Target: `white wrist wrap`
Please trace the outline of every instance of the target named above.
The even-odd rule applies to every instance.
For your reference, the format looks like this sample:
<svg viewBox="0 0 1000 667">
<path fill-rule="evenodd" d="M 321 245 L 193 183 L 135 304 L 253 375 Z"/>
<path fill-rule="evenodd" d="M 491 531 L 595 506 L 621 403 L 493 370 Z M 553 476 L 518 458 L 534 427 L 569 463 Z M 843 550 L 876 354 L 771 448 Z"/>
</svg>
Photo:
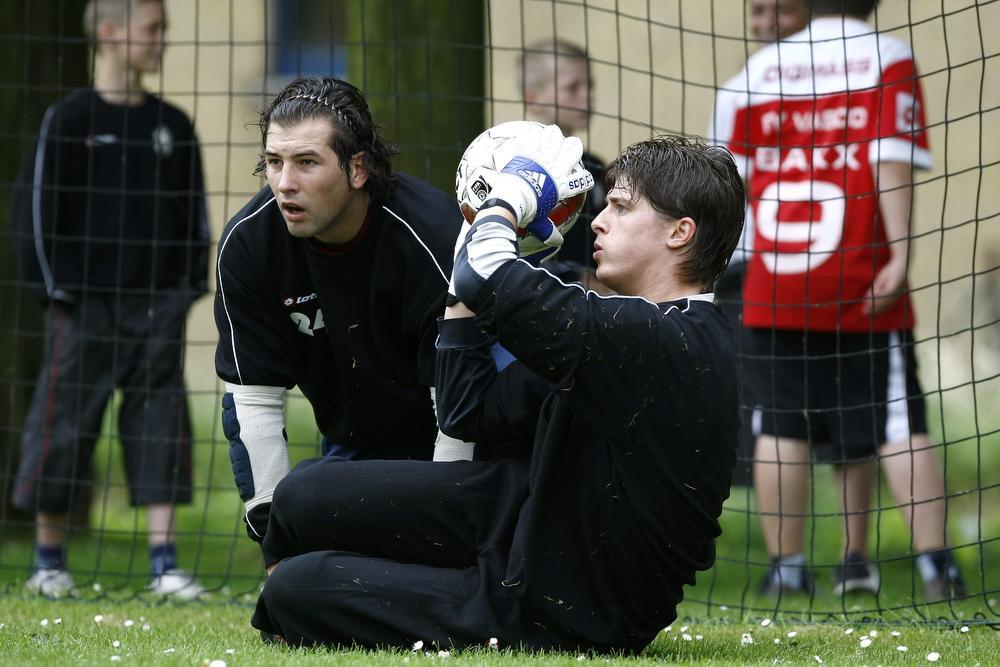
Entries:
<svg viewBox="0 0 1000 667">
<path fill-rule="evenodd" d="M 226 383 L 226 390 L 232 394 L 239 429 L 238 438 L 245 448 L 252 473 L 252 497 L 245 499 L 247 511 L 258 505 L 271 501 L 276 484 L 289 472 L 290 466 L 287 444 L 284 433 L 284 406 L 286 390 L 281 387 L 237 385 Z"/>
</svg>

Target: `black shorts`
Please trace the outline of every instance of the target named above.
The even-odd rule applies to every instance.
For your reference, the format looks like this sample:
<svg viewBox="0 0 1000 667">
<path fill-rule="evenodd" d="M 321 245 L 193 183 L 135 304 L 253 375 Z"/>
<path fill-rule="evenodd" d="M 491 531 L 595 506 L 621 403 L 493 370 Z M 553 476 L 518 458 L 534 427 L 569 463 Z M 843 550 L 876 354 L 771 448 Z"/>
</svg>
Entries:
<svg viewBox="0 0 1000 667">
<path fill-rule="evenodd" d="M 48 311 L 46 354 L 24 426 L 20 463 L 13 493 L 14 504 L 21 509 L 58 513 L 69 511 L 77 485 L 88 482 L 91 459 L 107 404 L 115 388 L 122 390 L 118 419 L 130 504 L 141 505 L 190 502 L 191 496 L 191 429 L 183 377 L 184 332 L 188 303 L 184 295 L 169 293 L 137 296 L 87 295 L 79 306 L 54 305 Z"/>
<path fill-rule="evenodd" d="M 874 455 L 881 444 L 908 440 L 912 435 L 926 433 L 926 421 L 923 395 L 918 379 L 912 331 L 859 333 L 843 333 L 750 329 L 748 369 L 756 406 L 753 416 L 753 433 L 805 440 L 818 447 L 819 458 L 832 462 L 865 458 Z"/>
</svg>

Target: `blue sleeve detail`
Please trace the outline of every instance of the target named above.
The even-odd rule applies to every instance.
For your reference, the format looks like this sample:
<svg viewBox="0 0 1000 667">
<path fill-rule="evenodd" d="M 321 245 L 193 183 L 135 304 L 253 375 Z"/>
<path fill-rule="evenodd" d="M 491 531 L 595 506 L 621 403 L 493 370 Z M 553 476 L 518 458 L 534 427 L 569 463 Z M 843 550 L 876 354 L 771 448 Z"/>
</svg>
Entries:
<svg viewBox="0 0 1000 667">
<path fill-rule="evenodd" d="M 537 212 L 533 222 L 544 221 L 558 202 L 558 188 L 557 184 L 550 174 L 540 165 L 534 161 L 523 156 L 514 156 L 501 171 L 518 176 L 528 183 L 534 191 L 537 201 Z"/>
<path fill-rule="evenodd" d="M 247 449 L 240 438 L 240 428 L 234 400 L 232 393 L 228 392 L 222 398 L 222 416 L 223 430 L 230 444 L 229 453 L 235 483 L 241 499 L 246 502 L 253 498 L 255 494 L 255 488 L 252 469 Z"/>
<path fill-rule="evenodd" d="M 555 229 L 555 225 L 547 218 L 536 218 L 525 227 L 526 231 L 528 232 L 544 243 L 548 241 Z"/>
<path fill-rule="evenodd" d="M 495 342 L 491 345 L 490 352 L 497 370 L 498 372 L 502 371 L 511 363 L 516 361 L 516 357 L 500 344 Z"/>
</svg>

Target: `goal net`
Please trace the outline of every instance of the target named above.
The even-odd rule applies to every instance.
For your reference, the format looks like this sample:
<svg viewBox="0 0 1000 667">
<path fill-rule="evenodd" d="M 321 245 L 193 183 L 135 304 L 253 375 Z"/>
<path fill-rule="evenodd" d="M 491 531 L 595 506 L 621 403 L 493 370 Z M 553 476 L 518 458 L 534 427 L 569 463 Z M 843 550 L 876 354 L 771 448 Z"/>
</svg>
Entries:
<svg viewBox="0 0 1000 667">
<path fill-rule="evenodd" d="M 177 426 L 170 437 L 189 440 L 192 494 L 176 513 L 177 563 L 219 600 L 253 601 L 263 577 L 258 548 L 247 538 L 220 417 L 225 386 L 215 375 L 214 255 L 224 225 L 265 183 L 253 173 L 260 156 L 259 109 L 295 76 L 334 74 L 364 89 L 384 135 L 401 149 L 396 166 L 450 192 L 463 147 L 488 125 L 517 118 L 556 121 L 580 137 L 597 167 L 633 142 L 662 133 L 699 136 L 728 146 L 744 164 L 753 228 L 718 293 L 738 340 L 744 423 L 734 484 L 724 510 L 715 566 L 687 590 L 681 616 L 739 621 L 748 613 L 818 621 L 868 618 L 997 623 L 1000 575 L 988 565 L 1000 559 L 1000 254 L 999 77 L 1000 2 L 884 2 L 866 21 L 899 60 L 910 50 L 916 69 L 897 103 L 896 142 L 875 142 L 893 159 L 859 158 L 850 140 L 815 139 L 828 130 L 862 131 L 859 113 L 882 114 L 891 101 L 876 88 L 851 92 L 839 109 L 802 93 L 803 82 L 824 75 L 769 33 L 791 30 L 739 0 L 514 0 L 402 2 L 390 0 L 169 0 L 163 65 L 142 78 L 145 87 L 189 117 L 198 142 L 182 145 L 200 155 L 203 183 L 189 177 L 179 199 L 204 201 L 208 226 L 208 290 L 187 312 L 182 349 L 184 391 L 171 397 L 188 405 L 192 431 Z M 97 211 L 95 202 L 159 196 L 161 192 L 133 188 L 126 166 L 114 188 L 91 175 L 62 185 L 37 165 L 51 106 L 86 89 L 102 59 L 86 46 L 82 0 L 4 3 L 3 140 L 8 149 L 0 203 L 3 418 L 0 465 L 0 591 L 18 592 L 38 565 L 33 508 L 50 486 L 72 488 L 65 530 L 68 566 L 80 594 L 126 599 L 142 594 L 151 574 L 146 512 L 130 505 L 127 446 L 137 438 L 127 415 L 139 408 L 125 391 L 123 351 L 145 336 L 73 320 L 74 296 L 53 306 L 60 275 L 19 271 L 19 259 L 60 248 L 62 264 L 77 262 L 76 297 L 98 285 L 102 301 L 119 306 L 171 290 L 128 285 L 123 266 L 138 271 L 173 247 L 186 271 L 197 270 L 198 233 L 165 241 L 145 260 L 128 220 L 90 220 L 41 240 L 41 215 L 54 188 L 69 191 L 82 210 Z M 869 284 L 886 258 L 905 245 L 907 280 L 903 325 L 913 317 L 912 335 L 893 338 L 877 326 L 843 338 L 845 317 L 863 306 L 853 283 L 834 284 L 834 302 L 797 297 L 801 327 L 785 317 L 780 295 L 785 285 L 844 279 L 845 253 L 836 254 L 834 271 L 818 270 L 855 225 L 868 226 Z M 886 200 L 905 190 L 902 235 L 888 236 L 877 206 L 857 217 L 854 199 L 874 199 L 847 186 L 851 169 L 866 173 Z M 293 390 L 285 412 L 292 461 L 320 455 L 320 438 L 309 402 Z M 111 356 L 76 360 L 76 375 L 57 382 L 53 363 L 66 319 Z M 945 547 L 965 586 L 928 599 L 925 554 Z M 793 191 L 781 179 L 822 166 L 845 180 Z M 858 590 L 841 595 L 847 551 L 868 561 Z M 128 155 L 111 130 L 83 132 L 87 148 Z M 88 175 L 88 152 L 65 149 L 66 171 Z M 881 164 L 908 164 L 904 184 L 891 187 Z M 71 459 L 49 468 L 32 448 L 55 448 Z M 852 40 L 842 64 L 847 71 L 868 54 Z M 892 431 L 886 424 L 901 412 L 912 428 Z M 834 318 L 819 327 L 811 317 L 824 308 Z M 773 69 L 752 70 L 769 49 Z M 889 49 L 875 49 L 874 77 Z M 914 404 L 924 405 L 923 425 L 912 420 Z M 771 139 L 750 127 L 775 123 Z M 852 448 L 866 429 L 870 449 Z M 571 251 L 587 260 L 587 239 Z M 112 255 L 114 266 L 92 265 Z M 803 268 L 787 270 L 793 255 Z"/>
</svg>

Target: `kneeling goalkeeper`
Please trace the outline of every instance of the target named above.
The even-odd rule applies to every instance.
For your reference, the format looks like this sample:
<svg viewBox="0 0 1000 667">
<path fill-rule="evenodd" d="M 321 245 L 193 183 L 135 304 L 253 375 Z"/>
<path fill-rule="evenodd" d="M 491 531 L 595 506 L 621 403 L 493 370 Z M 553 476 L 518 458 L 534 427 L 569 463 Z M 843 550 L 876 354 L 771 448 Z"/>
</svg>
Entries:
<svg viewBox="0 0 1000 667">
<path fill-rule="evenodd" d="M 437 361 L 438 415 L 442 429 L 465 441 L 504 427 L 505 408 L 545 386 L 530 461 L 305 461 L 277 486 L 263 549 L 271 573 L 258 602 L 252 625 L 295 644 L 408 648 L 416 642 L 458 648 L 497 642 L 501 647 L 636 652 L 674 619 L 685 586 L 713 564 L 723 501 L 728 495 L 735 454 L 737 419 L 734 336 L 709 293 L 740 237 L 744 207 L 743 187 L 731 156 L 723 149 L 671 137 L 640 142 L 625 150 L 609 165 L 607 206 L 592 223 L 597 277 L 621 296 L 605 297 L 561 281 L 517 256 L 516 230 L 546 216 L 555 202 L 576 194 L 569 172 L 581 155 L 581 143 L 550 126 L 524 137 L 516 156 L 492 184 L 491 196 L 459 239 L 450 289 L 461 302 L 448 307 L 440 326 Z M 493 336 L 532 372 L 500 380 L 488 349 Z"/>
</svg>

